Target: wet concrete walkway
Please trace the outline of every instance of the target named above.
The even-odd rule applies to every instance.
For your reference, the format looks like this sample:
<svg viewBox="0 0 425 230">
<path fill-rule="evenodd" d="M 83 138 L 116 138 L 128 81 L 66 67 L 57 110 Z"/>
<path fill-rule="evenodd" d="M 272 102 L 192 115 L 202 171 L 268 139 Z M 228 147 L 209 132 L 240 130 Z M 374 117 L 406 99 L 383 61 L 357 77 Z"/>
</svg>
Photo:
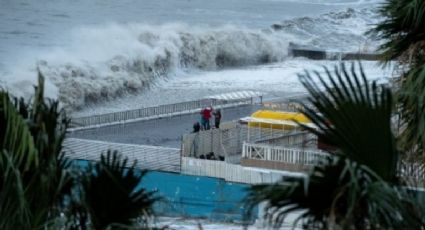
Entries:
<svg viewBox="0 0 425 230">
<path fill-rule="evenodd" d="M 96 128 L 85 130 L 74 131 L 69 134 L 69 137 L 103 141 L 119 143 L 136 144 L 180 148 L 182 135 L 188 133 L 192 132 L 192 127 L 195 121 L 200 121 L 200 114 L 187 114 L 172 117 L 128 123 L 110 126 Z M 261 108 L 261 105 L 245 105 L 236 107 L 222 109 L 222 122 L 236 120 L 242 117 L 248 116 L 257 110 Z M 213 124 L 213 118 L 211 123 Z"/>
</svg>

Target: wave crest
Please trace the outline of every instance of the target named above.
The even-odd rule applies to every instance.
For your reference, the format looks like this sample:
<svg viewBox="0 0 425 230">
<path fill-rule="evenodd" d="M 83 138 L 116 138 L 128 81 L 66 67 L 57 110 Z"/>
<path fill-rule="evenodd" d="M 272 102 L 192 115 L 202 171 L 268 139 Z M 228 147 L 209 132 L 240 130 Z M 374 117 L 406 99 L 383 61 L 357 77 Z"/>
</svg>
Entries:
<svg viewBox="0 0 425 230">
<path fill-rule="evenodd" d="M 39 62 L 39 67 L 44 74 L 55 83 L 59 89 L 59 99 L 68 106 L 75 108 L 97 101 L 121 96 L 126 93 L 140 90 L 151 84 L 153 80 L 181 68 L 194 68 L 206 70 L 214 70 L 220 68 L 261 64 L 279 61 L 286 57 L 288 40 L 276 33 L 228 27 L 208 29 L 195 28 L 179 25 L 169 25 L 158 27 L 134 25 L 125 26 L 119 25 L 113 25 L 102 29 L 96 28 L 84 28 L 75 32 L 79 34 L 78 47 L 69 49 L 75 53 L 66 52 L 65 56 L 61 50 L 60 55 L 50 55 L 50 57 Z M 111 40 L 111 42 L 96 42 L 100 37 Z M 61 64 L 67 60 L 71 60 L 66 64 Z M 57 62 L 59 58 L 61 62 Z"/>
<path fill-rule="evenodd" d="M 368 8 L 360 9 L 356 9 L 348 8 L 347 10 L 335 12 L 332 12 L 315 17 L 303 17 L 290 20 L 286 20 L 280 23 L 273 24 L 272 27 L 275 31 L 280 31 L 291 34 L 297 37 L 297 44 L 332 51 L 346 51 L 350 52 L 363 51 L 374 51 L 378 46 L 380 41 L 365 35 L 365 32 L 369 30 L 372 26 L 381 20 L 373 10 Z"/>
<path fill-rule="evenodd" d="M 34 59 L 38 59 L 38 67 L 47 78 L 50 95 L 54 94 L 70 110 L 77 109 L 88 104 L 121 96 L 128 93 L 140 91 L 154 83 L 155 79 L 187 69 L 215 70 L 222 68 L 262 64 L 281 61 L 286 58 L 289 44 L 294 43 L 298 45 L 335 51 L 362 51 L 376 47 L 377 42 L 363 34 L 371 25 L 379 21 L 374 12 L 368 9 L 357 10 L 349 9 L 345 11 L 333 12 L 315 17 L 305 17 L 288 20 L 272 25 L 270 29 L 260 30 L 246 29 L 233 26 L 212 27 L 204 28 L 178 24 L 171 24 L 158 26 L 135 24 L 116 24 L 78 28 L 74 29 L 62 48 L 35 53 L 36 58 L 29 57 L 23 68 L 13 67 L 19 71 L 33 65 Z M 15 86 L 13 92 L 32 92 L 31 82 L 35 82 L 34 68 L 23 76 L 21 72 L 7 75 L 4 82 Z"/>
</svg>

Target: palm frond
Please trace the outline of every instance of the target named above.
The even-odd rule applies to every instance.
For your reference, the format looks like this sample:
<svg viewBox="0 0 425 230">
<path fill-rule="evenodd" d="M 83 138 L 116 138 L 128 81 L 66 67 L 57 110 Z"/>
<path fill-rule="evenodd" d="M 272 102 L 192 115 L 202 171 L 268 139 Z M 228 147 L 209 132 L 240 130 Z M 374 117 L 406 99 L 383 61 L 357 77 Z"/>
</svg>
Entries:
<svg viewBox="0 0 425 230">
<path fill-rule="evenodd" d="M 383 53 L 383 57 L 386 62 L 405 55 L 410 56 L 408 58 L 414 61 L 415 57 L 419 57 L 424 55 L 425 47 L 425 2 L 422 0 L 388 0 L 380 7 L 379 12 L 385 19 L 377 25 L 369 32 L 375 34 L 384 41 L 380 48 Z"/>
<path fill-rule="evenodd" d="M 136 162 L 131 166 L 127 168 L 127 159 L 121 159 L 120 155 L 116 152 L 107 151 L 106 156 L 102 154 L 100 162 L 90 167 L 87 171 L 88 174 L 83 181 L 84 205 L 86 205 L 90 218 L 95 229 L 104 229 L 112 224 L 131 225 L 135 219 L 141 220 L 147 224 L 147 219 L 152 213 L 152 205 L 159 198 L 155 196 L 155 192 L 150 192 L 141 187 L 140 184 L 147 171 L 136 172 L 135 166 Z"/>
<path fill-rule="evenodd" d="M 25 199 L 25 188 L 23 184 L 19 169 L 17 168 L 15 160 L 6 150 L 0 151 L 0 215 L 2 216 L 2 220 L 0 222 L 0 229 L 12 229 L 18 226 L 28 226 L 30 222 L 30 212 L 29 208 Z"/>
<path fill-rule="evenodd" d="M 267 201 L 266 214 L 267 221 L 279 227 L 291 212 L 298 211 L 299 216 L 295 223 L 301 222 L 306 229 L 361 229 L 421 227 L 424 221 L 417 217 L 422 216 L 422 212 L 411 208 L 415 203 L 398 188 L 391 185 L 395 178 L 398 154 L 391 128 L 392 96 L 389 89 L 374 82 L 368 82 L 361 66 L 357 72 L 354 63 L 348 72 L 343 64 L 341 71 L 336 68 L 333 73 L 325 67 L 326 77 L 322 77 L 317 71 L 313 77 L 308 71 L 299 78 L 309 93 L 308 102 L 312 107 L 305 106 L 303 113 L 315 124 L 316 128 L 304 127 L 335 147 L 334 156 L 314 167 L 307 178 L 282 179 L 281 183 L 270 185 L 256 185 L 251 188 L 248 203 L 252 205 Z"/>
<path fill-rule="evenodd" d="M 266 202 L 265 213 L 265 220 L 274 227 L 282 226 L 289 214 L 298 216 L 292 224 L 301 223 L 304 228 L 309 229 L 359 229 L 419 227 L 423 224 L 418 211 L 409 211 L 414 201 L 400 192 L 399 188 L 391 186 L 369 169 L 345 158 L 335 158 L 327 160 L 314 168 L 308 178 L 292 178 L 284 179 L 279 183 L 271 185 L 256 185 L 251 188 L 246 202 L 252 206 L 261 202 Z"/>
<path fill-rule="evenodd" d="M 0 92 L 0 122 L 1 126 L 0 133 L 0 149 L 4 149 L 13 154 L 14 163 L 18 165 L 24 171 L 29 169 L 32 164 L 38 164 L 38 152 L 36 148 L 35 149 L 35 144 L 25 118 L 20 115 L 13 104 L 11 103 L 9 94 L 5 92 Z"/>
<path fill-rule="evenodd" d="M 383 17 L 383 21 L 379 22 L 369 33 L 374 34 L 383 40 L 383 44 L 379 47 L 383 54 L 383 61 L 387 63 L 392 60 L 396 59 L 403 68 L 398 77 L 400 78 L 400 86 L 397 90 L 397 104 L 400 115 L 400 121 L 402 129 L 400 134 L 400 147 L 406 151 L 405 157 L 417 160 L 424 157 L 425 144 L 425 106 L 424 108 L 425 97 L 424 93 L 425 85 L 425 1 L 421 0 L 386 0 L 379 9 L 379 14 Z"/>
<path fill-rule="evenodd" d="M 401 143 L 404 149 L 416 149 L 416 151 L 422 154 L 425 147 L 425 76 L 425 61 L 424 64 L 416 68 L 410 70 L 405 79 L 405 80 L 398 93 L 398 101 L 400 102 L 403 122 L 407 126 L 402 131 L 401 138 L 402 142 Z"/>
<path fill-rule="evenodd" d="M 61 148 L 68 122 L 64 112 L 58 108 L 58 103 L 54 101 L 48 101 L 44 100 L 43 83 L 43 76 L 39 72 L 39 88 L 37 86 L 33 104 L 27 103 L 22 99 L 13 99 L 5 92 L 0 92 L 0 135 L 1 165 L 2 172 L 1 182 L 4 186 L 0 188 L 0 196 L 7 197 L 0 202 L 0 211 L 14 213 L 14 218 L 2 218 L 0 222 L 2 229 L 33 229 L 42 227 L 52 222 L 52 218 L 56 218 L 64 197 L 69 193 L 72 186 L 72 179 L 67 168 L 69 164 L 63 158 Z M 23 209 L 13 209 L 6 203 L 1 203 L 6 200 L 10 203 L 21 204 Z"/>
<path fill-rule="evenodd" d="M 395 144 L 395 140 L 391 128 L 392 96 L 390 89 L 384 86 L 379 85 L 375 82 L 369 83 L 367 79 L 360 64 L 358 73 L 353 63 L 349 72 L 343 64 L 341 74 L 336 67 L 333 74 L 325 67 L 326 76 L 325 78 L 318 74 L 313 76 L 308 72 L 300 76 L 300 80 L 310 95 L 307 101 L 314 107 L 309 107 L 305 106 L 303 113 L 317 126 L 317 129 L 307 128 L 324 140 L 338 149 L 337 153 L 345 156 L 359 163 L 367 166 L 377 173 L 378 175 L 386 180 L 391 180 L 395 179 L 398 153 Z M 316 79 L 320 82 L 318 87 Z"/>
<path fill-rule="evenodd" d="M 31 221 L 30 218 L 31 214 L 26 197 L 26 193 L 27 185 L 23 182 L 22 174 L 28 173 L 32 168 L 38 164 L 38 152 L 36 148 L 28 126 L 26 121 L 18 112 L 14 106 L 10 101 L 10 96 L 4 92 L 0 92 L 0 122 L 1 126 L 0 133 L 0 180 L 0 214 L 2 217 L 0 223 L 0 229 L 12 229 L 21 226 L 29 226 Z"/>
</svg>

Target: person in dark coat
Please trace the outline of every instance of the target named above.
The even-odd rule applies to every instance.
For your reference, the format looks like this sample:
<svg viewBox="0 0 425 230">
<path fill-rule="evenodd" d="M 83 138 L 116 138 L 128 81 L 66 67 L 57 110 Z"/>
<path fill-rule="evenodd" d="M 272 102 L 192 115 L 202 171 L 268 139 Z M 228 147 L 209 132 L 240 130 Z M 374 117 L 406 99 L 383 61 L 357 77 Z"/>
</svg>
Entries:
<svg viewBox="0 0 425 230">
<path fill-rule="evenodd" d="M 193 133 L 196 133 L 200 131 L 201 126 L 199 122 L 195 122 L 193 126 Z"/>
<path fill-rule="evenodd" d="M 220 125 L 221 117 L 222 119 L 221 111 L 222 110 L 218 109 L 213 113 L 215 120 L 214 118 L 215 123 L 215 127 L 218 129 Z"/>
</svg>

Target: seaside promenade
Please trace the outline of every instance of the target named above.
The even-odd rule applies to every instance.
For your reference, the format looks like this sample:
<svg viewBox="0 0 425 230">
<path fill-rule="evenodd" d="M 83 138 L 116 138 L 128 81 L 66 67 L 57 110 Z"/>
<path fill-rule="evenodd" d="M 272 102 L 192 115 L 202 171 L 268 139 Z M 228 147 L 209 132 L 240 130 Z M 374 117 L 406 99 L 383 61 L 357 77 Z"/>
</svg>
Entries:
<svg viewBox="0 0 425 230">
<path fill-rule="evenodd" d="M 192 132 L 192 127 L 195 122 L 200 121 L 200 114 L 196 113 L 191 114 L 186 114 L 142 121 L 130 122 L 108 126 L 88 129 L 78 130 L 71 132 L 68 137 L 119 143 L 145 145 L 160 146 L 165 147 L 180 148 L 181 142 L 181 135 Z M 249 104 L 235 107 L 226 108 L 222 109 L 222 122 L 226 122 L 238 119 L 242 117 L 248 116 L 262 107 L 258 104 Z M 212 125 L 213 123 L 213 119 L 211 119 Z"/>
</svg>

